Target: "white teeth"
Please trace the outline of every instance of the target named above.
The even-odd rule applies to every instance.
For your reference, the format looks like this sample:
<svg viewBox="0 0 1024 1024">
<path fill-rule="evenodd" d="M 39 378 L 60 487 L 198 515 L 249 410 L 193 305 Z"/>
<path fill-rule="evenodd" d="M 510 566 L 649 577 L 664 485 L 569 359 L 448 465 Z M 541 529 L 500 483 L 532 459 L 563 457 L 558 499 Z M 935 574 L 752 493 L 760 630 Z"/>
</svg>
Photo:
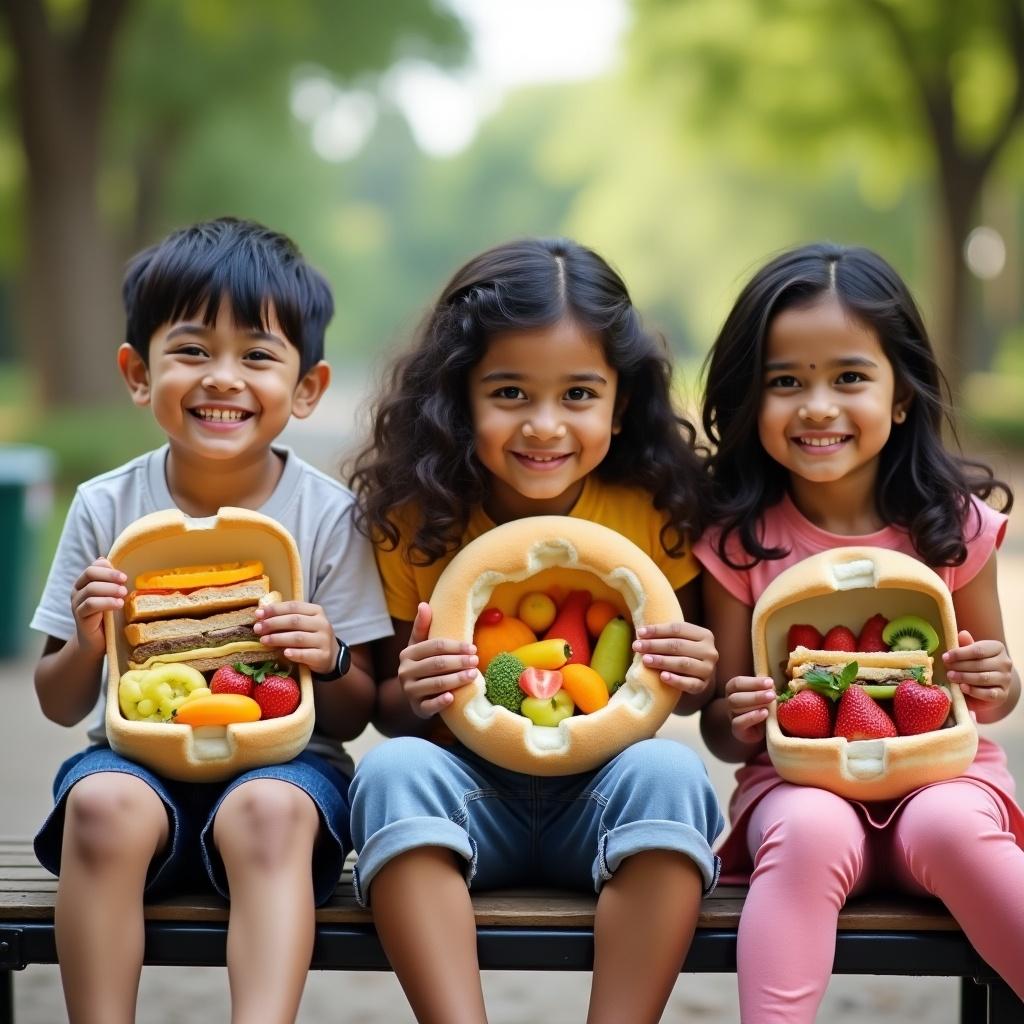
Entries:
<svg viewBox="0 0 1024 1024">
<path fill-rule="evenodd" d="M 845 435 L 837 435 L 830 437 L 823 437 L 811 438 L 803 437 L 798 439 L 799 443 L 806 446 L 817 447 L 823 447 L 832 445 L 840 442 L 844 440 Z"/>
<path fill-rule="evenodd" d="M 204 420 L 216 422 L 231 422 L 238 421 L 244 418 L 247 414 L 239 410 L 217 409 L 200 408 L 193 411 L 198 416 Z"/>
<path fill-rule="evenodd" d="M 562 455 L 541 456 L 535 455 L 527 455 L 522 456 L 531 461 L 539 462 L 543 462 L 543 463 L 555 461 L 563 457 Z"/>
</svg>

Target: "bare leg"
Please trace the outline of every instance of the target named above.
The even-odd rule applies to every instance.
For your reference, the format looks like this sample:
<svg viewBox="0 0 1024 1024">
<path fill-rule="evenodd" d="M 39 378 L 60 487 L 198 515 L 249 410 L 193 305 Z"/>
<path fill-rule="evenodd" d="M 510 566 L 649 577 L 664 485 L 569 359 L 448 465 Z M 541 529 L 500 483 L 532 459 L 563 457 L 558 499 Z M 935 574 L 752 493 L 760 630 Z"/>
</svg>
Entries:
<svg viewBox="0 0 1024 1024">
<path fill-rule="evenodd" d="M 477 956 L 475 919 L 465 880 L 450 850 L 438 847 L 422 847 L 393 858 L 378 872 L 371 885 L 371 906 L 380 939 L 419 1024 L 485 1024 L 486 1017 Z"/>
<path fill-rule="evenodd" d="M 609 1024 L 659 1022 L 691 942 L 701 902 L 703 879 L 694 862 L 674 851 L 654 850 L 634 855 L 623 862 L 614 875 L 602 888 L 595 916 L 595 958 L 588 1024 Z"/>
<path fill-rule="evenodd" d="M 158 795 L 142 780 L 126 773 L 104 772 L 88 776 L 73 786 L 67 798 L 60 873 L 55 911 L 56 945 L 69 1020 L 74 1024 L 128 1024 L 134 1020 L 144 949 L 143 891 L 150 861 L 169 839 L 169 824 L 166 810 Z"/>
<path fill-rule="evenodd" d="M 227 950 L 227 963 L 231 994 L 233 1024 L 288 1024 L 295 1020 L 308 971 L 314 939 L 314 899 L 311 868 L 313 848 L 320 826 L 317 808 L 300 788 L 278 779 L 256 779 L 238 786 L 224 800 L 214 820 L 214 841 L 225 865 L 231 897 Z"/>
</svg>

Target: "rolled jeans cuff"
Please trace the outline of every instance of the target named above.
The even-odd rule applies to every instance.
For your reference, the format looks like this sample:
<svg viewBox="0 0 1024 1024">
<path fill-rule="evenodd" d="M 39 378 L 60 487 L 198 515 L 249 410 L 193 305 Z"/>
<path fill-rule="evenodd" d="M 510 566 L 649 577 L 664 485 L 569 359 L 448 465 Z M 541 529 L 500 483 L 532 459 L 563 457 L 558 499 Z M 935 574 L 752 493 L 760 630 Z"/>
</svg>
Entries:
<svg viewBox="0 0 1024 1024">
<path fill-rule="evenodd" d="M 369 906 L 369 890 L 374 877 L 391 859 L 415 849 L 426 847 L 441 847 L 450 849 L 466 861 L 465 877 L 468 886 L 476 872 L 477 858 L 476 844 L 464 829 L 450 821 L 442 818 L 425 816 L 401 819 L 388 824 L 369 837 L 360 852 L 353 871 L 353 890 L 358 903 L 365 908 Z"/>
<path fill-rule="evenodd" d="M 658 819 L 626 823 L 605 833 L 600 840 L 594 867 L 594 886 L 597 893 L 627 858 L 636 854 L 653 850 L 668 850 L 680 853 L 692 861 L 700 871 L 703 879 L 703 895 L 708 895 L 715 889 L 720 871 L 720 860 L 713 852 L 707 840 L 697 829 L 682 822 Z"/>
</svg>

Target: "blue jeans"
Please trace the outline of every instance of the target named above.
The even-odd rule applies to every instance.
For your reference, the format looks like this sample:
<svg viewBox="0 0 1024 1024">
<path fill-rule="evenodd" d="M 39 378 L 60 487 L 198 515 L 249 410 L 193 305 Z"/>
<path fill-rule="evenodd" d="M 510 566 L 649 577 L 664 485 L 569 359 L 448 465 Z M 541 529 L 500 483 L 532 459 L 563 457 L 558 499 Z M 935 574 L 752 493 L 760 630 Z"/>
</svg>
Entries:
<svg viewBox="0 0 1024 1024">
<path fill-rule="evenodd" d="M 226 900 L 229 895 L 225 868 L 213 842 L 213 823 L 222 802 L 232 790 L 252 779 L 271 778 L 286 781 L 305 792 L 317 807 L 321 821 L 321 835 L 315 847 L 312 866 L 315 902 L 319 905 L 332 897 L 351 843 L 348 826 L 348 780 L 335 766 L 316 754 L 305 751 L 289 762 L 249 770 L 223 783 L 191 783 L 165 779 L 145 767 L 123 757 L 104 745 L 96 745 L 76 754 L 63 763 L 54 781 L 54 806 L 35 839 L 34 848 L 41 865 L 59 876 L 67 793 L 77 782 L 91 774 L 110 772 L 128 773 L 146 782 L 164 803 L 170 827 L 167 843 L 150 864 L 145 890 L 147 899 L 155 899 L 209 885 Z"/>
<path fill-rule="evenodd" d="M 692 750 L 671 740 L 653 739 L 634 744 L 596 771 L 561 777 L 535 777 L 498 768 L 459 745 L 449 750 L 418 738 L 398 738 L 369 751 L 358 766 L 350 788 L 353 841 L 359 856 L 354 875 L 356 899 L 366 907 L 373 877 L 392 857 L 425 846 L 448 847 L 466 861 L 466 883 L 480 889 L 528 884 L 599 890 L 626 858 L 647 850 L 674 850 L 690 858 L 702 873 L 706 894 L 714 888 L 720 866 L 710 847 L 725 825 L 703 763 Z"/>
</svg>

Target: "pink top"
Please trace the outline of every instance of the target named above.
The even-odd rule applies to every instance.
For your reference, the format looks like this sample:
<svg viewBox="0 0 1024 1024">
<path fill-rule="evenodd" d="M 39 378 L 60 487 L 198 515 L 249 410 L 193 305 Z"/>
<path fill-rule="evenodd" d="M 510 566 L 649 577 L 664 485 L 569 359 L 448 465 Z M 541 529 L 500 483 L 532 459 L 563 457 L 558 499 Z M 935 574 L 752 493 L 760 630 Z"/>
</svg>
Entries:
<svg viewBox="0 0 1024 1024">
<path fill-rule="evenodd" d="M 828 533 L 807 520 L 788 497 L 766 511 L 762 519 L 760 535 L 766 546 L 789 548 L 789 554 L 779 559 L 762 561 L 749 570 L 732 569 L 719 558 L 713 547 L 719 532 L 711 528 L 694 547 L 694 554 L 719 583 L 744 604 L 752 607 L 770 582 L 782 571 L 809 556 L 836 547 L 850 545 L 884 547 L 918 557 L 907 532 L 891 525 L 869 535 L 847 536 Z M 730 817 L 733 827 L 719 852 L 723 861 L 722 882 L 729 884 L 746 883 L 752 866 L 746 840 L 746 827 L 750 813 L 764 795 L 783 782 L 774 769 L 765 751 L 736 771 L 737 787 L 730 801 Z M 1008 518 L 975 497 L 966 530 L 967 558 L 961 566 L 935 568 L 953 593 L 974 578 L 1003 540 Z M 1024 814 L 1014 801 L 1015 783 L 1007 767 L 1005 754 L 996 743 L 981 737 L 976 758 L 963 776 L 995 793 L 1005 806 L 1010 829 L 1024 848 Z M 897 801 L 866 803 L 854 801 L 872 826 L 883 829 L 910 794 Z M 735 561 L 750 560 L 734 536 L 727 549 Z"/>
</svg>

